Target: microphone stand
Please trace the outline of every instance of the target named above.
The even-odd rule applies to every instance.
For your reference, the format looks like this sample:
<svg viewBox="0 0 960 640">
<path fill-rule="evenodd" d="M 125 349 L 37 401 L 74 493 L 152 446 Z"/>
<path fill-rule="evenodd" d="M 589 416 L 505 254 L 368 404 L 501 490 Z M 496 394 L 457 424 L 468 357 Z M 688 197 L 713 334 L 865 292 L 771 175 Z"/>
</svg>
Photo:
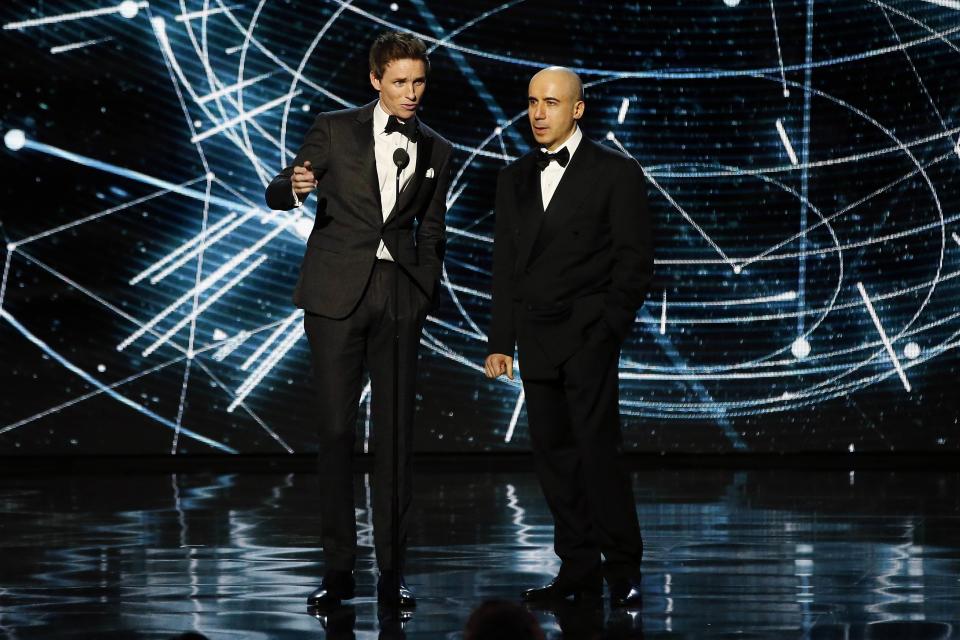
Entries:
<svg viewBox="0 0 960 640">
<path fill-rule="evenodd" d="M 399 558 L 400 554 L 399 443 L 400 432 L 399 421 L 399 389 L 400 325 L 398 316 L 399 278 L 400 265 L 397 261 L 399 257 L 391 252 L 395 266 L 393 270 L 393 292 L 392 301 L 393 327 L 393 408 L 392 473 L 393 477 L 392 496 L 391 539 L 394 569 L 391 590 L 391 597 L 396 599 L 395 605 L 399 608 L 400 584 L 401 578 Z M 400 186 L 401 174 L 410 162 L 409 154 L 402 148 L 397 148 L 393 155 L 393 161 L 396 166 L 395 192 L 396 196 L 393 214 L 394 222 L 400 215 Z M 395 243 L 394 250 L 398 253 L 399 243 Z"/>
</svg>

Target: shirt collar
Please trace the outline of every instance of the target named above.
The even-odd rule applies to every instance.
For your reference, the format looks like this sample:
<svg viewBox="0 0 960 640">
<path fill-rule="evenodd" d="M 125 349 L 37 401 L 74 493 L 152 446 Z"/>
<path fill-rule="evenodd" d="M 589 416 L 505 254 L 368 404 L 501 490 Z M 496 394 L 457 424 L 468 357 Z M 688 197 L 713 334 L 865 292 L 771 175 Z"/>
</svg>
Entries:
<svg viewBox="0 0 960 640">
<path fill-rule="evenodd" d="M 385 111 L 382 104 L 379 99 L 373 110 L 373 120 L 374 132 L 377 134 L 383 134 L 386 126 L 389 120 L 393 116 Z"/>
<path fill-rule="evenodd" d="M 565 147 L 568 149 L 571 159 L 583 138 L 583 134 L 579 128 L 579 126 L 575 126 L 574 132 L 568 137 L 566 141 L 552 152 L 548 153 L 556 153 Z M 546 147 L 541 149 L 546 152 Z"/>
</svg>

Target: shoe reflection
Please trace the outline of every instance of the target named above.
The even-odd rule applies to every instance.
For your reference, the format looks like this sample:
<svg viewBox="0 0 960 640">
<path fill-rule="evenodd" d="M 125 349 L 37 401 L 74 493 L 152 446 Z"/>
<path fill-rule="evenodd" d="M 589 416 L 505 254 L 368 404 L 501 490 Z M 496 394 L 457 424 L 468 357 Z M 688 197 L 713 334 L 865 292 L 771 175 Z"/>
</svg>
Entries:
<svg viewBox="0 0 960 640">
<path fill-rule="evenodd" d="M 621 609 L 613 609 L 607 618 L 602 603 L 559 601 L 547 606 L 531 607 L 531 610 L 542 612 L 554 617 L 564 638 L 592 638 L 641 640 L 644 638 L 642 617 L 640 612 Z"/>
<path fill-rule="evenodd" d="M 325 608 L 308 607 L 307 613 L 317 619 L 326 633 L 325 637 L 329 640 L 355 640 L 355 635 L 357 615 L 355 606 L 341 604 Z M 390 607 L 380 607 L 377 611 L 379 629 L 378 640 L 404 640 L 406 636 L 404 626 L 413 618 L 413 612 L 409 610 Z"/>
<path fill-rule="evenodd" d="M 355 636 L 356 616 L 356 610 L 354 605 L 340 605 L 324 608 L 308 607 L 308 613 L 318 619 L 326 633 L 326 638 L 333 640 L 354 640 Z"/>
</svg>

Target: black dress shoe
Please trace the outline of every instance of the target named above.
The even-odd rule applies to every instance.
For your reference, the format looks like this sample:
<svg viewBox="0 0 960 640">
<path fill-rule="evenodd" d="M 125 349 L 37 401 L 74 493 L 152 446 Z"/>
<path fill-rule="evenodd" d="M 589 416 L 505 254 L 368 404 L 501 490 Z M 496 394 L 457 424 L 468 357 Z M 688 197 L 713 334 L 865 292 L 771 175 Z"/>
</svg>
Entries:
<svg viewBox="0 0 960 640">
<path fill-rule="evenodd" d="M 642 608 L 643 600 L 640 575 L 622 580 L 615 581 L 610 583 L 610 588 L 611 606 L 615 608 L 634 609 L 638 609 Z"/>
<path fill-rule="evenodd" d="M 311 607 L 329 607 L 339 605 L 342 600 L 348 600 L 354 598 L 355 584 L 352 571 L 330 571 L 325 576 L 320 586 L 307 597 L 307 604 Z"/>
<path fill-rule="evenodd" d="M 398 576 L 392 571 L 383 571 L 379 577 L 377 587 L 378 603 L 388 606 L 403 608 L 412 608 L 416 607 L 416 600 L 412 592 L 406 584 L 402 575 L 399 576 L 399 588 L 397 591 L 397 580 Z"/>
<path fill-rule="evenodd" d="M 576 602 L 586 602 L 602 599 L 602 579 L 598 576 L 591 576 L 590 578 L 574 582 L 563 581 L 560 577 L 555 578 L 548 584 L 542 587 L 534 588 L 523 591 L 522 596 L 523 602 L 530 604 L 548 604 L 572 598 Z"/>
</svg>

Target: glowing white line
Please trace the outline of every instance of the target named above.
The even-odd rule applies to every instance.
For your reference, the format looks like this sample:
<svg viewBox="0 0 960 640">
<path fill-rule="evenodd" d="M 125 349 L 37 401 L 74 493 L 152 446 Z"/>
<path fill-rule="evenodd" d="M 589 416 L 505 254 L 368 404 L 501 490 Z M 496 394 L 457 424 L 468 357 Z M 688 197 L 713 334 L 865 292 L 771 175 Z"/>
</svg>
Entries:
<svg viewBox="0 0 960 640">
<path fill-rule="evenodd" d="M 921 0 L 924 2 L 940 6 L 947 8 L 956 9 L 960 10 L 960 3 L 956 0 Z"/>
<path fill-rule="evenodd" d="M 700 234 L 715 250 L 727 264 L 734 268 L 735 272 L 739 272 L 739 268 L 729 259 L 725 253 L 693 219 L 647 171 L 641 167 L 644 174 L 654 186 L 667 200 Z M 607 139 L 615 143 L 620 150 L 631 157 L 633 157 L 620 142 L 612 132 L 608 132 Z"/>
<path fill-rule="evenodd" d="M 304 334 L 303 324 L 294 325 L 294 329 L 270 355 L 236 390 L 236 397 L 227 408 L 227 412 L 232 412 L 258 385 L 262 380 L 296 343 Z"/>
<path fill-rule="evenodd" d="M 732 176 L 766 176 L 777 173 L 791 172 L 800 169 L 810 169 L 835 166 L 850 163 L 863 163 L 863 161 L 898 152 L 903 152 L 916 147 L 947 138 L 952 142 L 952 136 L 960 133 L 960 127 L 955 127 L 950 130 L 891 146 L 870 151 L 805 163 L 798 165 L 776 165 L 746 169 L 729 168 L 717 171 L 682 172 L 672 171 L 658 171 L 659 164 L 651 168 L 652 175 L 664 178 L 697 179 L 703 179 L 720 178 Z M 834 101 L 844 107 L 850 108 L 850 105 L 841 101 Z M 830 96 L 821 92 L 813 91 L 818 95 L 829 98 Z M 952 151 L 945 155 L 952 156 Z M 936 164 L 936 160 L 930 164 Z"/>
<path fill-rule="evenodd" d="M 287 317 L 257 349 L 243 363 L 240 367 L 241 371 L 246 371 L 255 361 L 259 359 L 266 350 L 286 331 L 293 322 L 302 316 L 302 310 L 297 309 Z"/>
<path fill-rule="evenodd" d="M 661 312 L 660 323 L 660 328 L 659 330 L 661 335 L 665 335 L 666 331 L 667 311 L 667 292 L 665 288 L 663 291 L 663 296 Z"/>
<path fill-rule="evenodd" d="M 247 340 L 252 334 L 250 331 L 243 330 L 231 338 L 227 339 L 223 345 L 214 353 L 213 358 L 216 362 L 221 362 L 225 359 Z"/>
<path fill-rule="evenodd" d="M 199 293 L 209 288 L 217 281 L 282 232 L 302 215 L 298 213 L 291 216 L 283 223 L 252 245 L 240 252 L 206 278 L 198 285 L 188 291 L 117 346 L 117 350 L 121 351 L 154 327 L 160 321 L 193 297 L 194 293 Z"/>
<path fill-rule="evenodd" d="M 921 173 L 922 169 L 918 168 L 896 179 L 854 202 L 822 219 L 816 223 L 765 250 L 759 254 L 744 261 L 740 264 L 741 268 L 745 268 L 757 260 L 764 257 L 797 239 L 826 224 L 838 217 L 843 215 L 891 189 L 901 183 Z M 925 169 L 937 164 L 950 156 L 949 152 L 935 159 L 923 167 Z"/>
<path fill-rule="evenodd" d="M 223 7 L 178 14 L 174 17 L 176 22 L 185 22 L 199 18 L 203 18 L 218 14 L 223 13 L 232 9 L 242 8 L 242 5 L 235 5 L 231 7 Z"/>
<path fill-rule="evenodd" d="M 629 98 L 623 98 L 621 105 L 618 112 L 617 120 L 618 124 L 623 124 L 625 120 L 630 103 Z"/>
<path fill-rule="evenodd" d="M 783 59 L 778 27 L 775 9 L 773 0 L 770 0 L 770 4 L 773 26 L 780 70 L 782 80 L 784 97 L 789 97 L 789 90 L 787 87 L 785 75 Z"/>
<path fill-rule="evenodd" d="M 180 320 L 157 340 L 143 351 L 142 355 L 146 357 L 150 355 L 184 327 L 198 317 L 224 295 L 235 287 L 266 260 L 268 256 L 262 255 L 230 280 L 221 288 L 210 296 L 192 312 Z"/>
<path fill-rule="evenodd" d="M 25 259 L 39 267 L 78 291 L 84 294 L 104 307 L 134 325 L 138 326 L 142 326 L 138 320 L 123 310 L 101 297 L 91 291 L 28 253 L 21 251 L 20 254 Z M 178 345 L 171 345 L 182 352 L 186 354 L 186 349 Z M 160 334 L 152 329 L 148 332 L 155 336 Z"/>
<path fill-rule="evenodd" d="M 224 49 L 224 53 L 228 55 L 233 55 L 231 54 L 235 53 L 243 48 L 243 45 L 239 45 L 231 47 Z"/>
<path fill-rule="evenodd" d="M 461 355 L 443 343 L 430 333 L 428 330 L 424 329 L 421 336 L 420 344 L 467 368 L 480 372 L 485 371 L 483 366 Z M 520 386 L 520 382 L 516 380 L 512 381 L 508 380 L 503 383 Z M 515 375 L 519 369 L 515 363 L 514 369 Z"/>
<path fill-rule="evenodd" d="M 111 6 L 98 9 L 69 13 L 17 22 L 5 24 L 3 30 L 9 30 L 20 29 L 88 18 L 119 13 L 121 10 L 121 5 Z M 138 8 L 148 8 L 148 2 L 140 2 L 136 4 Z"/>
<path fill-rule="evenodd" d="M 16 249 L 15 246 L 7 247 L 7 254 L 5 260 L 4 268 L 2 276 L 2 282 L 0 282 L 0 310 L 2 310 L 7 284 L 8 277 L 11 261 L 13 254 Z"/>
<path fill-rule="evenodd" d="M 675 79 L 711 79 L 762 75 L 779 71 L 776 67 L 758 69 L 710 70 L 676 71 L 627 71 L 574 66 L 570 69 L 582 75 L 619 79 L 636 78 Z M 784 70 L 795 71 L 810 68 L 821 68 L 849 63 L 924 44 L 960 31 L 960 27 L 955 27 L 932 36 L 915 40 L 900 46 L 890 46 L 835 58 L 822 60 L 809 64 L 800 64 L 784 66 Z M 475 49 L 447 42 L 442 46 L 471 55 L 512 65 L 520 65 L 535 68 L 543 68 L 543 60 L 527 59 Z M 365 17 L 373 22 L 395 30 L 404 30 L 406 26 L 383 19 L 368 11 L 349 5 L 351 0 L 332 0 L 337 4 Z M 436 38 L 421 32 L 411 31 L 415 35 L 429 43 L 441 42 Z M 928 2 L 951 2 L 954 0 L 924 0 Z"/>
<path fill-rule="evenodd" d="M 879 319 L 871 301 L 861 281 L 857 283 L 857 287 L 879 334 L 886 350 L 901 380 L 906 391 L 911 392 L 911 386 L 906 377 L 905 373 L 888 337 Z"/>
<path fill-rule="evenodd" d="M 112 37 L 105 37 L 103 38 L 93 39 L 85 41 L 64 45 L 55 46 L 50 48 L 50 53 L 55 55 L 97 44 L 109 41 L 113 39 Z"/>
<path fill-rule="evenodd" d="M 175 258 L 204 239 L 235 218 L 237 214 L 231 211 L 230 213 L 208 227 L 206 231 L 195 236 L 185 243 L 130 279 L 128 284 L 133 285 L 136 284 L 171 260 Z"/>
<path fill-rule="evenodd" d="M 782 142 L 786 150 L 792 164 L 796 167 L 799 163 L 798 158 L 783 125 L 781 119 L 776 119 L 776 127 Z"/>
<path fill-rule="evenodd" d="M 368 381 L 363 390 L 359 403 L 362 407 L 365 403 L 364 429 L 364 440 L 363 447 L 364 453 L 369 453 L 369 449 L 371 428 L 371 403 L 367 400 L 371 391 L 371 383 Z"/>
<path fill-rule="evenodd" d="M 255 209 L 249 211 L 241 217 L 230 223 L 227 227 L 220 230 L 211 238 L 207 239 L 211 227 L 206 234 L 200 234 L 198 241 L 200 245 L 191 250 L 164 269 L 159 273 L 150 277 L 150 284 L 155 285 L 212 245 L 216 243 L 238 228 L 251 218 L 261 212 Z"/>
<path fill-rule="evenodd" d="M 98 219 L 148 201 L 171 192 L 182 193 L 187 186 L 204 179 L 201 175 L 201 177 L 176 185 L 167 182 L 168 187 L 161 190 L 111 208 L 98 212 L 77 220 L 64 224 L 16 241 L 18 247 L 66 230 Z"/>
<path fill-rule="evenodd" d="M 277 72 L 269 72 L 222 88 L 216 91 L 198 98 L 197 103 L 204 104 L 210 101 L 227 95 L 235 91 L 241 90 L 275 74 Z"/>
<path fill-rule="evenodd" d="M 29 341 L 35 345 L 68 370 L 74 373 L 90 384 L 100 389 L 119 402 L 151 418 L 155 421 L 171 429 L 175 428 L 174 423 L 144 406 L 108 387 L 56 351 L 31 332 L 11 315 L 4 310 L 0 308 L 0 317 L 6 320 Z M 186 429 L 182 429 L 183 434 L 213 447 L 229 453 L 238 453 L 238 450 Z"/>
<path fill-rule="evenodd" d="M 956 232 L 952 232 L 952 237 L 955 242 L 959 245 L 960 245 L 960 236 Z"/>
<path fill-rule="evenodd" d="M 127 383 L 144 377 L 169 366 L 183 361 L 186 356 L 180 356 L 144 371 L 138 372 L 118 381 L 94 390 L 28 417 L 9 424 L 0 428 L 0 434 L 6 433 L 36 420 L 59 412 L 86 400 L 104 393 L 109 389 L 115 389 Z"/>
<path fill-rule="evenodd" d="M 446 283 L 445 286 L 451 290 L 469 294 L 486 300 L 492 299 L 492 295 L 490 293 L 481 291 L 452 283 Z"/>
<path fill-rule="evenodd" d="M 794 301 L 797 297 L 797 292 L 792 290 L 778 294 L 745 299 L 723 300 L 697 301 L 675 301 L 669 304 L 673 307 L 696 308 L 715 306 L 740 306 L 775 302 Z"/>
<path fill-rule="evenodd" d="M 451 234 L 465 237 L 479 241 L 490 243 L 494 241 L 492 237 L 477 234 L 463 230 L 448 226 L 447 225 L 446 232 Z"/>
<path fill-rule="evenodd" d="M 464 183 L 453 195 L 446 200 L 446 206 L 448 210 L 452 208 L 463 192 L 466 187 L 468 183 Z"/>
<path fill-rule="evenodd" d="M 506 159 L 509 155 L 505 145 L 505 141 L 502 135 L 502 127 L 497 127 L 495 131 L 506 163 L 510 161 Z"/>
<path fill-rule="evenodd" d="M 231 128 L 240 123 L 250 120 L 258 115 L 276 107 L 282 104 L 286 101 L 300 94 L 301 90 L 296 90 L 259 106 L 253 110 L 247 111 L 241 114 L 223 122 L 214 127 L 199 134 L 194 135 L 191 139 L 191 143 L 198 143 L 219 133 Z"/>
<path fill-rule="evenodd" d="M 289 453 L 294 453 L 293 449 L 250 408 L 246 404 L 241 402 L 240 405 L 252 419 L 260 425 L 262 429 L 284 448 Z M 224 391 L 232 396 L 232 392 L 227 387 L 199 358 L 193 361 L 198 364 L 211 379 Z"/>
<path fill-rule="evenodd" d="M 511 442 L 519 416 L 525 400 L 525 395 L 521 386 L 516 403 L 504 440 L 507 443 Z"/>
<path fill-rule="evenodd" d="M 182 420 L 185 408 L 190 372 L 193 359 L 190 354 L 192 354 L 192 344 L 188 349 L 188 355 L 185 366 L 182 380 L 177 413 L 175 421 L 176 426 L 171 445 L 170 454 L 174 456 L 177 452 L 180 434 L 182 427 Z"/>
<path fill-rule="evenodd" d="M 426 320 L 447 329 L 482 341 L 486 341 L 487 336 L 483 334 L 467 330 L 450 323 L 441 320 L 433 316 L 428 315 Z"/>
<path fill-rule="evenodd" d="M 641 170 L 651 183 L 681 215 L 708 243 L 735 272 L 739 273 L 739 268 L 712 239 L 672 197 L 666 190 L 662 188 L 649 172 L 641 166 Z M 633 157 L 620 142 L 612 132 L 608 132 L 607 139 L 615 143 L 618 148 L 624 153 L 631 157 Z"/>
<path fill-rule="evenodd" d="M 135 171 L 121 167 L 32 140 L 28 139 L 25 147 L 73 162 L 81 165 L 157 187 L 200 201 L 206 201 L 205 193 L 191 189 Z M 209 200 L 211 204 L 217 204 L 226 208 L 243 208 L 239 203 L 215 196 L 210 196 Z M 189 184 L 205 179 L 205 175 L 183 184 Z M 72 226 L 83 221 L 79 221 L 65 226 Z M 159 194 L 154 194 L 148 197 L 154 197 Z"/>
</svg>

